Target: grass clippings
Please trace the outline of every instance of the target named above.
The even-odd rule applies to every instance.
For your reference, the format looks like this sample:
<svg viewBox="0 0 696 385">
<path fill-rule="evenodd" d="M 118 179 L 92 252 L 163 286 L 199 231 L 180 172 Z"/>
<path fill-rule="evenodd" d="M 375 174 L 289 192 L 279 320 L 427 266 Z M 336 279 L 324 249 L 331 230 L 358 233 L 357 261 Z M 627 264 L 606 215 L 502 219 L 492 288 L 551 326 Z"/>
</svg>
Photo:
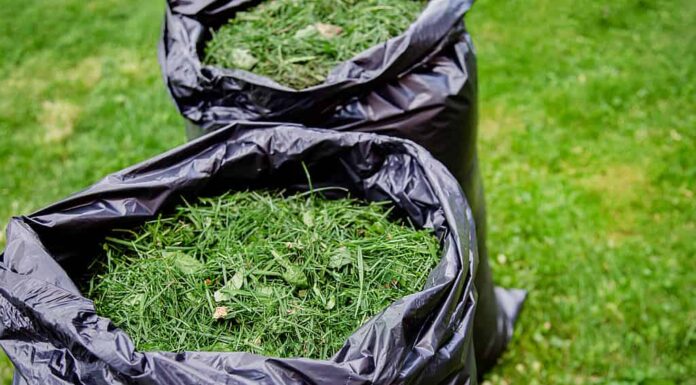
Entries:
<svg viewBox="0 0 696 385">
<path fill-rule="evenodd" d="M 109 317 L 130 335 L 138 349 L 164 351 L 244 351 L 279 357 L 303 357 L 327 359 L 340 349 L 349 335 L 370 318 L 399 298 L 421 290 L 429 273 L 439 259 L 439 242 L 430 232 L 389 220 L 390 211 L 384 203 L 363 204 L 351 199 L 329 200 L 305 193 L 286 198 L 278 193 L 238 192 L 179 207 L 174 215 L 151 221 L 132 231 L 122 231 L 104 242 L 106 259 L 89 283 L 88 296 L 94 300 L 98 314 Z"/>
<path fill-rule="evenodd" d="M 348 60 L 357 54 L 404 32 L 422 10 L 426 0 L 319 0 L 311 1 L 289 0 L 274 0 L 262 3 L 246 12 L 240 12 L 226 25 L 214 32 L 213 37 L 208 43 L 204 60 L 206 64 L 252 71 L 257 74 L 269 77 L 282 84 L 298 89 L 306 88 L 323 82 L 331 69 L 339 63 Z"/>
</svg>

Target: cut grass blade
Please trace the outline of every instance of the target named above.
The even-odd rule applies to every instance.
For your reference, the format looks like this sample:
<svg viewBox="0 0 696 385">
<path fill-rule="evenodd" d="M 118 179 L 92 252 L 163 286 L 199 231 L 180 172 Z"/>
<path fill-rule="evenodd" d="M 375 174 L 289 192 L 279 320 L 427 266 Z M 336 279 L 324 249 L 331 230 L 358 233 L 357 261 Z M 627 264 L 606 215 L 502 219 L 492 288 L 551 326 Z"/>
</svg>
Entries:
<svg viewBox="0 0 696 385">
<path fill-rule="evenodd" d="M 148 222 L 134 231 L 117 232 L 105 242 L 106 258 L 85 288 L 100 314 L 109 317 L 129 334 L 139 350 L 190 351 L 248 351 L 272 356 L 328 359 L 360 325 L 394 301 L 422 289 L 429 271 L 439 259 L 439 241 L 429 232 L 389 220 L 390 209 L 383 203 L 362 204 L 351 199 L 327 200 L 315 191 L 312 195 L 298 194 L 287 198 L 278 193 L 244 192 L 203 199 L 196 204 L 183 204 L 172 216 Z"/>
<path fill-rule="evenodd" d="M 321 83 L 334 66 L 377 44 L 383 43 L 406 30 L 409 25 L 414 22 L 426 2 L 425 0 L 319 0 L 309 1 L 287 0 L 273 0 L 261 4 L 246 12 L 241 12 L 226 25 L 213 33 L 213 37 L 208 43 L 204 60 L 206 64 L 252 71 L 257 74 L 267 76 L 283 84 L 300 89 Z"/>
</svg>

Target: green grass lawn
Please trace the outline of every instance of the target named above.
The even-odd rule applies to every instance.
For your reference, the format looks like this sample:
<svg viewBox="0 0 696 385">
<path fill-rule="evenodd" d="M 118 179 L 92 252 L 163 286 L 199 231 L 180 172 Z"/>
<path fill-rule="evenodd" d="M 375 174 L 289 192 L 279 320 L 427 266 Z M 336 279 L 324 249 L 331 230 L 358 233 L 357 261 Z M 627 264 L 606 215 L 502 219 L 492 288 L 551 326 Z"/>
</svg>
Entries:
<svg viewBox="0 0 696 385">
<path fill-rule="evenodd" d="M 513 342 L 498 368 L 487 379 L 492 384 L 691 384 L 696 370 L 696 244 L 696 159 L 696 27 L 696 2 L 689 0 L 657 1 L 617 0 L 609 2 L 566 0 L 501 1 L 479 0 L 468 19 L 478 50 L 481 99 L 480 145 L 489 211 L 491 257 L 498 283 L 531 290 Z M 29 212 L 84 187 L 105 175 L 184 142 L 183 126 L 167 97 L 161 80 L 155 52 L 163 10 L 162 2 L 60 0 L 19 2 L 0 0 L 0 201 L 0 226 L 12 215 Z M 0 357 L 0 385 L 10 381 L 11 367 Z"/>
</svg>

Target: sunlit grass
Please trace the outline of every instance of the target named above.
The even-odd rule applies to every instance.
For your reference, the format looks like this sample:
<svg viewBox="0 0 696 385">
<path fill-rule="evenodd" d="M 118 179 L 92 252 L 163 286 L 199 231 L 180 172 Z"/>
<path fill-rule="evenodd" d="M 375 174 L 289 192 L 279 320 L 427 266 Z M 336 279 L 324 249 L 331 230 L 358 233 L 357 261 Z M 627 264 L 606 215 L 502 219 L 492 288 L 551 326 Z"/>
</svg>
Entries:
<svg viewBox="0 0 696 385">
<path fill-rule="evenodd" d="M 528 288 L 531 292 L 510 350 L 489 379 L 494 384 L 659 384 L 687 383 L 695 371 L 696 308 L 693 295 L 687 294 L 694 286 L 696 224 L 693 195 L 696 191 L 695 142 L 696 69 L 693 50 L 696 31 L 690 24 L 696 16 L 696 4 L 687 1 L 657 2 L 626 0 L 607 3 L 564 1 L 504 2 L 478 2 L 469 18 L 479 57 L 481 102 L 480 146 L 489 212 L 489 246 L 496 279 L 503 285 Z"/>
</svg>

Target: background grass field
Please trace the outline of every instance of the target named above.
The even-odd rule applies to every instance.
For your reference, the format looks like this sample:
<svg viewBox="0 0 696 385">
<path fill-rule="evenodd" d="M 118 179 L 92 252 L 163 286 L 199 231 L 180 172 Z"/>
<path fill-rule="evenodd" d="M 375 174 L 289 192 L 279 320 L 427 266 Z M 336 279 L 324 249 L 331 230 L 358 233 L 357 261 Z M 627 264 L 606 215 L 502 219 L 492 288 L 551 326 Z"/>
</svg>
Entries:
<svg viewBox="0 0 696 385">
<path fill-rule="evenodd" d="M 491 258 L 499 284 L 530 289 L 530 296 L 509 351 L 487 381 L 493 384 L 694 384 L 696 372 L 696 206 L 696 27 L 696 1 L 615 0 L 610 2 L 566 0 L 500 1 L 480 0 L 467 20 L 478 48 L 481 98 L 480 146 L 489 210 Z M 163 2 L 60 0 L 0 1 L 0 178 L 0 226 L 12 215 L 28 213 L 90 184 L 105 175 L 184 142 L 182 123 L 166 95 L 154 53 L 163 13 Z M 5 358 L 0 358 L 0 385 L 10 381 L 12 368 Z"/>
</svg>

